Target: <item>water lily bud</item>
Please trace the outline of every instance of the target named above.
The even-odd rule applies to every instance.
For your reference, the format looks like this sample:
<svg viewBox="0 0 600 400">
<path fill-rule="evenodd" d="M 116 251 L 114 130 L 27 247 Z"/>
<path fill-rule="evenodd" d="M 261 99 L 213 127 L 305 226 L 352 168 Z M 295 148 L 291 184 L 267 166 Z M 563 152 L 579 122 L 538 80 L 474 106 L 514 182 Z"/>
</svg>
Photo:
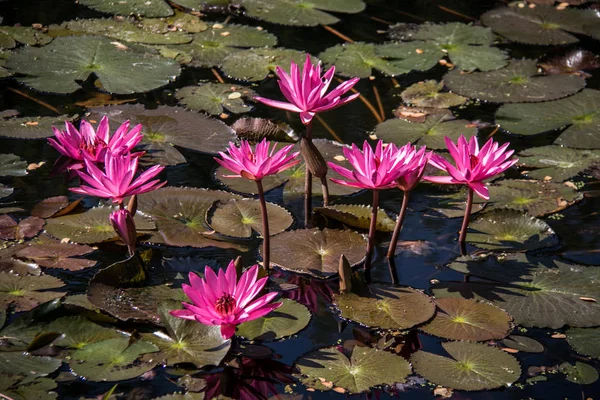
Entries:
<svg viewBox="0 0 600 400">
<path fill-rule="evenodd" d="M 348 260 L 343 253 L 340 257 L 339 265 L 339 269 L 340 283 L 339 281 L 340 288 L 340 292 L 352 292 L 352 270 Z"/>
<path fill-rule="evenodd" d="M 303 136 L 300 140 L 300 151 L 310 172 L 315 176 L 319 178 L 322 178 L 326 176 L 328 169 L 327 164 L 319 151 L 314 144 L 310 140 L 306 140 Z"/>
<path fill-rule="evenodd" d="M 136 227 L 131 213 L 125 209 L 120 209 L 110 214 L 110 221 L 115 231 L 119 237 L 127 246 L 131 255 L 135 254 L 135 247 L 137 239 Z"/>
</svg>

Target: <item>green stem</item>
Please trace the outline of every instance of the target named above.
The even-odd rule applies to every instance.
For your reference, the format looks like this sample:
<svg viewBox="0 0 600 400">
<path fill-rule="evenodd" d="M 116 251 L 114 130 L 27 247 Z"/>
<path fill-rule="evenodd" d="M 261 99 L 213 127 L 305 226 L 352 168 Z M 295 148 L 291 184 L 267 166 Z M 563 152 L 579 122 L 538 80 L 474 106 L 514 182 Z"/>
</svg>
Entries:
<svg viewBox="0 0 600 400">
<path fill-rule="evenodd" d="M 261 180 L 257 180 L 256 182 L 258 190 L 260 204 L 262 217 L 262 221 L 263 251 L 263 264 L 264 268 L 268 271 L 270 270 L 270 237 L 268 219 L 267 209 L 262 182 Z"/>
<path fill-rule="evenodd" d="M 374 244 L 376 231 L 377 218 L 377 214 L 379 203 L 379 190 L 373 189 L 373 199 L 371 217 L 368 239 L 365 262 L 365 278 L 368 284 L 371 279 L 370 268 L 371 270 L 371 261 L 373 253 Z"/>
<path fill-rule="evenodd" d="M 405 218 L 407 207 L 409 201 L 410 191 L 404 191 L 402 204 L 396 223 L 395 227 L 390 244 L 388 249 L 387 258 L 389 259 L 394 258 L 397 245 L 397 240 L 398 242 L 400 232 Z"/>
</svg>

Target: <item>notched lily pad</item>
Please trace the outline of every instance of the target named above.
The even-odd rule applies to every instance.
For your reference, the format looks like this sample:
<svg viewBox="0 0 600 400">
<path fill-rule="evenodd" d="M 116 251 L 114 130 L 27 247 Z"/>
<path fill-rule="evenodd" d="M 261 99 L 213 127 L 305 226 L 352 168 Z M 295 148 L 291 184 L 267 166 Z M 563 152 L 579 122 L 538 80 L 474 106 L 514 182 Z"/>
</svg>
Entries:
<svg viewBox="0 0 600 400">
<path fill-rule="evenodd" d="M 46 219 L 52 217 L 56 216 L 63 215 L 63 213 L 67 213 L 76 207 L 79 203 L 79 201 L 75 201 L 71 203 L 67 196 L 54 196 L 45 199 L 36 204 L 33 208 L 31 212 L 32 216 Z"/>
<path fill-rule="evenodd" d="M 566 331 L 567 340 L 570 346 L 577 352 L 581 354 L 595 358 L 600 358 L 600 328 L 571 328 Z"/>
<path fill-rule="evenodd" d="M 575 383 L 579 385 L 588 385 L 593 383 L 597 381 L 599 377 L 599 373 L 594 367 L 589 364 L 577 361 L 573 364 L 566 362 L 559 366 L 559 371 L 566 375 L 566 380 L 570 382 Z"/>
<path fill-rule="evenodd" d="M 347 230 L 323 229 L 301 229 L 293 231 L 284 232 L 271 238 L 271 263 L 286 270 L 308 274 L 318 278 L 326 278 L 338 274 L 340 256 L 344 254 L 352 266 L 363 260 L 366 242 L 363 236 L 355 232 Z"/>
<path fill-rule="evenodd" d="M 407 361 L 398 355 L 373 348 L 355 346 L 348 357 L 336 347 L 322 348 L 305 355 L 296 361 L 295 365 L 303 375 L 316 379 L 330 387 L 335 386 L 334 390 L 343 393 L 353 394 L 365 392 L 378 386 L 405 382 L 407 376 L 411 374 L 411 366 Z"/>
<path fill-rule="evenodd" d="M 231 84 L 211 83 L 204 83 L 197 86 L 189 86 L 179 89 L 176 94 L 179 103 L 190 109 L 206 112 L 210 114 L 217 115 L 227 111 L 235 114 L 248 112 L 252 110 L 252 106 L 246 103 L 245 100 L 250 99 L 255 95 L 254 91 L 246 87 Z"/>
<path fill-rule="evenodd" d="M 10 304 L 15 304 L 15 311 L 27 311 L 41 304 L 63 296 L 65 292 L 47 291 L 49 289 L 55 289 L 63 287 L 64 283 L 59 279 L 48 275 L 32 276 L 19 276 L 6 272 L 0 272 L 0 307 L 5 308 Z"/>
<path fill-rule="evenodd" d="M 525 174 L 532 178 L 547 181 L 561 182 L 573 177 L 600 161 L 600 150 L 581 150 L 559 147 L 561 146 L 548 146 L 536 147 L 519 152 L 519 163 L 526 168 Z"/>
<path fill-rule="evenodd" d="M 19 251 L 15 255 L 16 257 L 32 261 L 43 267 L 50 268 L 57 268 L 72 271 L 76 271 L 94 266 L 97 261 L 84 258 L 80 258 L 77 256 L 84 256 L 94 251 L 93 247 L 71 243 L 61 243 L 57 241 L 49 240 L 45 240 L 39 243 L 33 243 L 24 249 Z"/>
<path fill-rule="evenodd" d="M 397 330 L 406 330 L 429 320 L 435 314 L 435 305 L 431 299 L 420 291 L 407 287 L 398 287 L 382 284 L 370 284 L 368 296 L 351 293 L 338 294 L 334 295 L 334 302 L 337 308 L 341 313 L 341 317 L 374 328 Z"/>
<path fill-rule="evenodd" d="M 321 214 L 327 218 L 331 218 L 351 227 L 368 230 L 370 226 L 372 207 L 368 206 L 352 204 L 337 204 L 326 207 L 315 207 L 314 212 Z M 377 214 L 377 230 L 383 232 L 393 232 L 395 225 L 395 220 L 392 219 L 384 209 L 379 208 Z"/>
<path fill-rule="evenodd" d="M 441 344 L 450 357 L 435 354 L 422 351 L 415 353 L 410 360 L 416 372 L 435 384 L 454 389 L 471 391 L 492 389 L 510 385 L 520 378 L 521 369 L 518 361 L 512 356 L 498 349 L 483 344 L 464 341 L 462 342 L 446 342 Z"/>
<path fill-rule="evenodd" d="M 410 86 L 401 93 L 402 100 L 406 103 L 412 104 L 418 107 L 427 107 L 446 108 L 463 104 L 468 100 L 465 97 L 452 93 L 441 92 L 444 86 L 444 82 L 438 82 L 434 80 L 428 80 L 419 82 Z"/>
<path fill-rule="evenodd" d="M 62 335 L 54 344 L 72 349 L 81 349 L 91 344 L 114 338 L 125 338 L 125 335 L 114 329 L 103 327 L 90 321 L 86 318 L 82 316 L 69 316 L 62 317 L 53 321 L 44 328 L 44 332 L 54 332 Z"/>
<path fill-rule="evenodd" d="M 41 231 L 45 223 L 43 219 L 36 217 L 28 217 L 18 222 L 8 215 L 0 215 L 0 239 L 5 240 L 22 240 L 34 237 Z"/>
<path fill-rule="evenodd" d="M 3 137 L 19 139 L 41 139 L 53 136 L 52 126 L 58 127 L 60 130 L 65 121 L 71 121 L 75 118 L 66 115 L 62 115 L 57 117 L 44 117 L 42 116 L 32 117 L 12 118 L 0 119 L 0 137 Z"/>
<path fill-rule="evenodd" d="M 510 335 L 502 340 L 501 343 L 504 346 L 517 350 L 525 352 L 534 353 L 542 353 L 544 350 L 544 345 L 536 340 L 529 337 L 518 335 Z"/>
<path fill-rule="evenodd" d="M 122 0 L 118 1 L 108 0 L 80 0 L 79 2 L 86 6 L 102 12 L 126 16 L 131 14 L 149 17 L 164 17 L 172 15 L 173 11 L 165 0 Z"/>
<path fill-rule="evenodd" d="M 265 78 L 270 74 L 275 72 L 276 66 L 280 66 L 286 70 L 288 70 L 291 60 L 299 65 L 303 64 L 306 57 L 306 53 L 295 50 L 280 48 L 273 49 L 267 48 L 257 48 L 246 50 L 239 50 L 232 53 L 225 58 L 222 63 L 221 68 L 226 75 L 233 78 L 246 81 L 259 81 Z M 311 57 L 313 64 L 319 60 L 314 57 Z"/>
<path fill-rule="evenodd" d="M 250 340 L 256 340 L 267 341 L 279 339 L 297 334 L 299 332 L 307 326 L 311 319 L 311 315 L 308 309 L 303 305 L 295 301 L 288 299 L 282 299 L 282 305 L 265 316 L 239 325 L 236 334 Z"/>
</svg>

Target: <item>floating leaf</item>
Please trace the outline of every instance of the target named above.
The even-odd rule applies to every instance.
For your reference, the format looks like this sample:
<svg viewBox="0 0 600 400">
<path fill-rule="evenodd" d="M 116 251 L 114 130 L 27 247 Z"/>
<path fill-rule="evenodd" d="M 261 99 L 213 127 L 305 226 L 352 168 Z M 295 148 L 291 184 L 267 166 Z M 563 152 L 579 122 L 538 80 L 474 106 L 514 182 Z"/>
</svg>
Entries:
<svg viewBox="0 0 600 400">
<path fill-rule="evenodd" d="M 5 240 L 21 240 L 31 238 L 37 235 L 42 229 L 45 222 L 43 219 L 36 217 L 28 217 L 19 221 L 18 223 L 11 217 L 7 215 L 0 215 L 0 239 Z"/>
<path fill-rule="evenodd" d="M 15 255 L 16 257 L 30 260 L 43 267 L 63 269 L 71 271 L 75 271 L 91 267 L 95 265 L 97 261 L 83 258 L 75 258 L 73 257 L 87 255 L 95 250 L 92 247 L 70 243 L 61 243 L 57 241 L 49 240 L 44 240 L 43 242 L 30 244 L 29 246 L 19 251 Z"/>
<path fill-rule="evenodd" d="M 226 111 L 237 114 L 251 111 L 252 107 L 244 102 L 245 98 L 253 98 L 256 92 L 246 87 L 229 84 L 213 83 L 205 83 L 198 86 L 189 86 L 179 89 L 176 94 L 179 103 L 190 109 L 206 112 L 210 114 L 218 115 Z"/>
<path fill-rule="evenodd" d="M 242 238 L 251 238 L 253 230 L 263 236 L 262 216 L 259 200 L 249 199 L 232 199 L 227 202 L 217 202 L 211 217 L 208 220 L 209 225 L 217 232 L 223 235 Z M 267 210 L 269 226 L 269 232 L 271 236 L 283 232 L 292 225 L 293 219 L 289 212 L 283 208 L 271 203 L 267 203 Z"/>
<path fill-rule="evenodd" d="M 410 86 L 401 93 L 402 100 L 406 103 L 412 104 L 419 107 L 427 107 L 446 108 L 463 104 L 467 99 L 459 95 L 452 93 L 445 93 L 441 92 L 444 86 L 444 82 L 438 82 L 434 80 L 428 80 L 419 82 Z"/>
<path fill-rule="evenodd" d="M 118 1 L 110 0 L 80 0 L 79 2 L 86 6 L 102 12 L 127 16 L 131 14 L 149 17 L 164 17 L 172 15 L 173 11 L 169 6 L 167 2 L 163 0 L 122 0 Z"/>
<path fill-rule="evenodd" d="M 302 229 L 293 231 L 284 232 L 271 238 L 271 263 L 287 270 L 309 274 L 318 278 L 326 278 L 337 274 L 340 256 L 344 254 L 352 266 L 356 265 L 364 259 L 366 241 L 363 236 L 355 232 L 347 230 L 323 229 Z"/>
<path fill-rule="evenodd" d="M 66 115 L 62 115 L 57 117 L 44 117 L 40 116 L 32 117 L 13 118 L 3 119 L 0 120 L 0 137 L 4 137 L 20 139 L 41 139 L 53 136 L 52 125 L 60 129 L 64 126 L 65 121 L 71 121 L 75 118 Z"/>
<path fill-rule="evenodd" d="M 0 307 L 5 308 L 10 304 L 15 304 L 15 311 L 27 311 L 41 304 L 63 296 L 65 292 L 43 291 L 49 289 L 56 289 L 64 286 L 64 283 L 59 279 L 48 275 L 34 276 L 19 276 L 4 272 L 0 272 Z"/>
<path fill-rule="evenodd" d="M 301 304 L 289 299 L 282 299 L 282 306 L 272 311 L 264 317 L 243 323 L 239 325 L 236 334 L 250 340 L 255 340 L 268 341 L 282 338 L 296 334 L 306 327 L 310 321 L 311 315 L 308 309 Z"/>
<path fill-rule="evenodd" d="M 7 62 L 5 67 L 19 73 L 18 81 L 37 90 L 58 93 L 70 93 L 82 88 L 78 81 L 85 81 L 92 73 L 101 81 L 103 89 L 111 93 L 125 94 L 149 91 L 168 84 L 180 74 L 180 68 L 177 62 L 153 54 L 146 48 L 131 44 L 125 46 L 108 38 L 92 36 L 58 37 L 46 47 L 24 47 L 14 52 Z"/>
<path fill-rule="evenodd" d="M 35 216 L 41 218 L 49 218 L 54 216 L 62 210 L 72 208 L 68 206 L 78 205 L 79 202 L 70 203 L 68 196 L 55 196 L 53 197 L 47 198 L 41 201 L 34 206 L 31 212 L 32 216 Z"/>
<path fill-rule="evenodd" d="M 17 384 L 13 385 L 5 390 L 1 389 L 3 394 L 14 400 L 47 400 L 57 399 L 57 393 L 51 390 L 56 388 L 57 384 L 53 379 L 47 378 L 37 378 L 32 380 L 28 379 L 24 379 Z"/>
<path fill-rule="evenodd" d="M 109 381 L 119 381 L 134 378 L 152 369 L 158 362 L 151 357 L 144 359 L 137 359 L 142 355 L 158 351 L 158 348 L 153 344 L 140 340 L 130 344 L 130 338 L 114 338 L 90 344 L 80 349 L 73 352 L 71 356 L 70 366 L 74 373 L 92 382 Z"/>
<path fill-rule="evenodd" d="M 515 335 L 511 335 L 502 340 L 501 343 L 504 346 L 521 351 L 525 352 L 534 353 L 541 353 L 545 350 L 543 344 L 534 339 L 525 336 Z"/>
<path fill-rule="evenodd" d="M 578 192 L 567 185 L 549 182 L 544 182 L 520 180 L 501 180 L 488 187 L 490 194 L 490 200 L 487 206 L 486 211 L 493 209 L 507 208 L 528 213 L 529 215 L 539 217 L 561 211 L 583 198 L 583 195 Z"/>
<path fill-rule="evenodd" d="M 109 216 L 116 209 L 112 207 L 95 207 L 81 213 L 52 218 L 47 220 L 45 229 L 48 234 L 58 239 L 68 239 L 76 243 L 88 244 L 116 240 L 118 237 L 110 222 Z M 140 231 L 155 229 L 154 224 L 149 218 L 145 217 L 140 214 L 136 214 L 134 218 L 135 224 L 139 234 Z"/>
<path fill-rule="evenodd" d="M 510 254 L 500 260 L 490 257 L 482 261 L 461 259 L 449 265 L 452 269 L 498 283 L 486 283 L 478 282 L 462 283 L 454 282 L 437 284 L 432 290 L 437 297 L 457 296 L 488 301 L 505 310 L 512 316 L 517 324 L 529 327 L 545 327 L 557 329 L 565 325 L 576 327 L 587 327 L 596 326 L 600 317 L 600 303 L 582 300 L 581 297 L 600 298 L 600 292 L 596 283 L 600 276 L 600 269 L 565 263 L 557 260 L 535 258 L 522 254 Z"/>
<path fill-rule="evenodd" d="M 474 220 L 469 225 L 470 232 L 467 233 L 466 241 L 480 248 L 499 251 L 520 251 L 533 250 L 547 247 L 551 247 L 558 244 L 558 238 L 554 232 L 547 223 L 539 219 L 525 215 L 518 211 L 497 209 L 492 211 L 481 214 Z"/>
<path fill-rule="evenodd" d="M 559 55 L 545 57 L 539 61 L 539 65 L 546 74 L 576 74 L 586 76 L 583 70 L 591 70 L 600 68 L 600 57 L 588 50 L 582 49 L 572 48 Z"/>
<path fill-rule="evenodd" d="M 570 346 L 577 352 L 586 356 L 596 358 L 600 358 L 600 328 L 590 328 L 586 329 L 582 328 L 570 328 L 565 333 L 567 336 L 567 340 Z"/>
<path fill-rule="evenodd" d="M 158 331 L 141 335 L 145 340 L 156 345 L 161 352 L 152 357 L 168 365 L 180 363 L 192 363 L 199 369 L 209 365 L 218 366 L 227 353 L 230 347 L 230 340 L 223 339 L 218 325 L 208 326 L 196 321 L 185 320 L 170 315 L 168 311 L 181 308 L 181 302 L 165 302 L 158 305 L 158 312 L 167 330 L 168 334 Z"/>
<path fill-rule="evenodd" d="M 19 157 L 13 154 L 0 154 L 0 176 L 23 176 L 27 175 L 27 168 L 28 164 Z"/>
<path fill-rule="evenodd" d="M 270 74 L 275 72 L 276 66 L 280 66 L 287 70 L 291 61 L 302 66 L 306 57 L 306 53 L 300 51 L 280 48 L 274 49 L 267 48 L 263 49 L 257 48 L 256 49 L 240 50 L 232 53 L 223 60 L 221 67 L 224 73 L 233 78 L 248 81 L 259 81 L 265 78 Z M 318 61 L 315 57 L 310 57 L 313 63 Z"/>
<path fill-rule="evenodd" d="M 262 118 L 255 118 L 245 117 L 237 120 L 230 126 L 236 133 L 240 139 L 244 139 L 253 142 L 258 142 L 265 138 L 269 140 L 280 142 L 296 142 L 299 138 L 291 127 L 287 124 L 283 122 L 270 120 Z"/>
<path fill-rule="evenodd" d="M 124 338 L 123 334 L 114 329 L 103 327 L 90 321 L 86 318 L 81 316 L 68 316 L 54 320 L 44 328 L 44 332 L 55 332 L 63 335 L 53 344 L 73 349 L 81 349 L 91 344 L 114 338 Z"/>
<path fill-rule="evenodd" d="M 0 199 L 7 197 L 13 194 L 14 190 L 12 187 L 7 186 L 3 184 L 0 184 Z"/>
<path fill-rule="evenodd" d="M 245 10 L 248 16 L 256 18 L 277 24 L 299 26 L 307 26 L 328 25 L 336 23 L 340 20 L 325 11 L 345 13 L 357 13 L 364 10 L 366 4 L 361 0 L 313 0 L 306 2 L 299 0 L 240 0 L 239 3 Z"/>
<path fill-rule="evenodd" d="M 588 385 L 593 383 L 597 381 L 599 377 L 599 373 L 594 367 L 589 364 L 577 361 L 576 361 L 574 365 L 568 362 L 564 363 L 559 366 L 559 371 L 566 375 L 566 380 L 570 382 L 575 383 L 579 385 Z"/>
<path fill-rule="evenodd" d="M 352 293 L 334 294 L 334 301 L 342 317 L 373 328 L 400 330 L 408 329 L 427 321 L 435 314 L 435 305 L 431 299 L 420 291 L 407 287 L 398 287 L 382 284 L 370 284 L 369 289 L 370 295 L 363 296 Z"/>
<path fill-rule="evenodd" d="M 426 146 L 432 149 L 447 149 L 444 138 L 447 136 L 456 141 L 461 134 L 468 138 L 477 135 L 477 129 L 469 122 L 465 120 L 453 120 L 447 121 L 447 116 L 429 115 L 424 123 L 417 123 L 411 122 L 401 119 L 390 119 L 378 124 L 374 132 L 379 139 L 402 146 L 409 142 L 413 143 L 420 146 Z"/>
<path fill-rule="evenodd" d="M 58 369 L 62 363 L 61 360 L 48 357 L 36 357 L 19 351 L 14 352 L 0 351 L 0 371 L 3 375 L 2 376 L 15 374 L 27 377 L 38 377 L 47 375 Z"/>
<path fill-rule="evenodd" d="M 174 30 L 192 33 L 201 32 L 208 29 L 208 25 L 197 16 L 190 13 L 186 13 L 182 11 L 176 10 L 174 14 L 168 17 L 158 18 L 146 18 L 136 21 L 139 26 L 146 31 L 154 33 L 159 33 L 163 34 Z M 173 3 L 177 3 L 174 0 Z"/>
<path fill-rule="evenodd" d="M 483 344 L 464 341 L 462 342 L 445 342 L 441 344 L 450 357 L 419 351 L 412 356 L 410 360 L 416 372 L 435 384 L 454 389 L 471 391 L 492 389 L 510 385 L 519 379 L 521 371 L 518 361 L 512 356 L 498 349 Z"/>
<path fill-rule="evenodd" d="M 153 400 L 204 400 L 205 396 L 204 392 L 198 392 L 200 393 L 192 392 L 188 392 L 184 393 L 175 393 L 153 398 Z M 176 0 L 181 3 L 184 0 Z"/>
<path fill-rule="evenodd" d="M 368 206 L 351 204 L 338 204 L 325 207 L 315 207 L 314 212 L 318 213 L 328 218 L 331 218 L 351 227 L 368 230 L 370 226 L 372 207 Z M 383 232 L 393 232 L 396 222 L 388 216 L 388 213 L 383 209 L 379 208 L 377 214 L 377 230 Z"/>
<path fill-rule="evenodd" d="M 514 103 L 519 102 L 541 102 L 558 99 L 576 93 L 585 87 L 585 79 L 576 75 L 539 75 L 536 64 L 536 60 L 523 59 L 521 60 L 512 60 L 508 66 L 499 70 L 488 72 L 476 72 L 469 74 L 462 73 L 458 70 L 453 70 L 447 73 L 443 79 L 447 87 L 452 91 L 471 98 L 494 102 Z M 531 110 L 527 115 L 531 121 Z M 524 107 L 520 103 L 517 107 Z"/>
<path fill-rule="evenodd" d="M 52 41 L 52 37 L 39 30 L 30 27 L 16 26 L 0 26 L 0 48 L 15 48 L 17 42 L 32 46 L 46 45 Z"/>
<path fill-rule="evenodd" d="M 483 341 L 495 339 L 500 339 L 508 335 L 511 329 L 511 322 L 512 318 L 503 310 L 490 304 L 470 299 L 454 298 L 441 298 L 435 300 L 436 305 L 439 309 L 437 313 L 433 319 L 421 328 L 425 332 L 443 338 L 455 340 L 460 340 Z"/>
<path fill-rule="evenodd" d="M 411 194 L 411 207 L 435 216 L 442 216 L 448 218 L 463 218 L 465 211 L 467 195 L 467 189 L 463 187 L 457 190 L 452 190 L 448 193 L 439 193 L 439 191 L 434 192 L 428 191 L 424 193 L 417 191 Z M 478 213 L 485 207 L 486 201 L 478 196 L 474 196 L 473 205 L 471 211 L 471 215 Z"/>
<path fill-rule="evenodd" d="M 531 135 L 549 131 L 568 126 L 553 143 L 573 148 L 600 149 L 600 91 L 585 88 L 583 91 L 572 96 L 564 99 L 538 104 L 509 104 L 501 106 L 496 113 L 496 123 L 509 132 L 520 135 Z"/>
<path fill-rule="evenodd" d="M 334 387 L 346 389 L 342 392 L 352 394 L 361 393 L 380 385 L 390 385 L 405 382 L 407 376 L 411 374 L 410 364 L 403 358 L 395 354 L 367 347 L 355 346 L 349 358 L 336 347 L 318 349 L 298 359 L 295 364 L 300 373 L 314 379 L 318 379 L 322 382 L 327 382 Z"/>
<path fill-rule="evenodd" d="M 534 168 L 534 170 L 529 170 L 525 173 L 532 178 L 542 180 L 551 180 L 557 182 L 561 182 L 575 176 L 600 161 L 600 151 L 596 150 L 580 150 L 565 148 L 558 146 L 544 146 L 524 150 L 519 153 L 519 162 L 527 168 Z"/>
</svg>

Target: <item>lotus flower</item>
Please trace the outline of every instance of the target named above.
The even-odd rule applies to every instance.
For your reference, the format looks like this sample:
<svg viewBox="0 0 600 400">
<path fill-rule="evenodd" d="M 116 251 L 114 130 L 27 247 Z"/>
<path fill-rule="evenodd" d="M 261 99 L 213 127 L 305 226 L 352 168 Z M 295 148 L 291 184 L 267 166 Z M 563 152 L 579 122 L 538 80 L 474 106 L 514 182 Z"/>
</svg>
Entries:
<svg viewBox="0 0 600 400">
<path fill-rule="evenodd" d="M 321 77 L 321 62 L 313 65 L 308 54 L 301 74 L 298 65 L 292 61 L 289 75 L 280 67 L 275 68 L 280 79 L 278 83 L 281 90 L 288 102 L 284 102 L 255 96 L 256 100 L 269 106 L 299 113 L 303 124 L 308 125 L 316 113 L 333 109 L 341 106 L 355 99 L 360 94 L 356 93 L 344 98 L 340 97 L 353 87 L 361 78 L 356 77 L 342 83 L 326 95 L 326 93 L 335 73 L 334 65 Z"/>
<path fill-rule="evenodd" d="M 267 281 L 266 277 L 257 280 L 258 270 L 258 264 L 243 272 L 238 283 L 235 264 L 233 260 L 229 264 L 225 273 L 219 269 L 218 277 L 209 266 L 205 266 L 204 279 L 192 272 L 189 275 L 190 285 L 183 284 L 182 289 L 193 304 L 183 302 L 185 309 L 170 311 L 171 315 L 180 318 L 197 321 L 206 325 L 213 325 L 220 326 L 223 338 L 227 339 L 234 335 L 236 325 L 259 318 L 280 307 L 282 303 L 270 303 L 279 293 L 271 292 L 255 300 L 254 299 L 264 287 Z"/>
<path fill-rule="evenodd" d="M 161 182 L 157 179 L 151 180 L 164 169 L 161 165 L 156 165 L 143 172 L 134 180 L 138 165 L 138 158 L 129 153 L 122 155 L 114 155 L 107 150 L 104 161 L 104 172 L 90 160 L 84 160 L 86 171 L 76 170 L 79 176 L 87 185 L 69 189 L 76 193 L 104 198 L 109 198 L 115 203 L 121 204 L 126 197 L 138 194 L 149 192 L 164 186 L 167 182 Z"/>
<path fill-rule="evenodd" d="M 462 134 L 455 145 L 449 137 L 445 137 L 448 150 L 455 162 L 455 166 L 439 155 L 432 155 L 429 163 L 439 169 L 448 172 L 451 176 L 425 176 L 424 179 L 431 182 L 445 184 L 466 184 L 479 196 L 485 200 L 489 200 L 489 192 L 483 181 L 503 172 L 516 163 L 518 159 L 509 160 L 514 151 L 512 150 L 507 151 L 508 143 L 501 146 L 490 138 L 480 150 L 476 137 L 472 136 L 468 142 Z"/>
<path fill-rule="evenodd" d="M 100 163 L 104 162 L 106 152 L 109 151 L 114 155 L 121 155 L 129 152 L 142 140 L 143 136 L 141 133 L 142 126 L 139 124 L 129 131 L 129 121 L 125 121 L 115 132 L 111 137 L 109 133 L 109 123 L 108 119 L 105 115 L 98 125 L 97 130 L 94 129 L 90 123 L 84 120 L 81 121 L 79 131 L 73 125 L 73 124 L 67 121 L 65 123 L 66 131 L 61 131 L 53 127 L 55 138 L 48 138 L 49 144 L 53 147 L 63 156 L 68 159 L 63 162 L 57 162 L 63 167 L 60 169 L 68 169 L 75 170 L 85 168 L 84 160 L 88 160 L 95 163 Z"/>
<path fill-rule="evenodd" d="M 131 255 L 135 254 L 135 247 L 137 239 L 137 232 L 132 214 L 127 209 L 120 209 L 110 214 L 110 221 L 115 231 L 119 237 L 127 246 Z"/>
</svg>

